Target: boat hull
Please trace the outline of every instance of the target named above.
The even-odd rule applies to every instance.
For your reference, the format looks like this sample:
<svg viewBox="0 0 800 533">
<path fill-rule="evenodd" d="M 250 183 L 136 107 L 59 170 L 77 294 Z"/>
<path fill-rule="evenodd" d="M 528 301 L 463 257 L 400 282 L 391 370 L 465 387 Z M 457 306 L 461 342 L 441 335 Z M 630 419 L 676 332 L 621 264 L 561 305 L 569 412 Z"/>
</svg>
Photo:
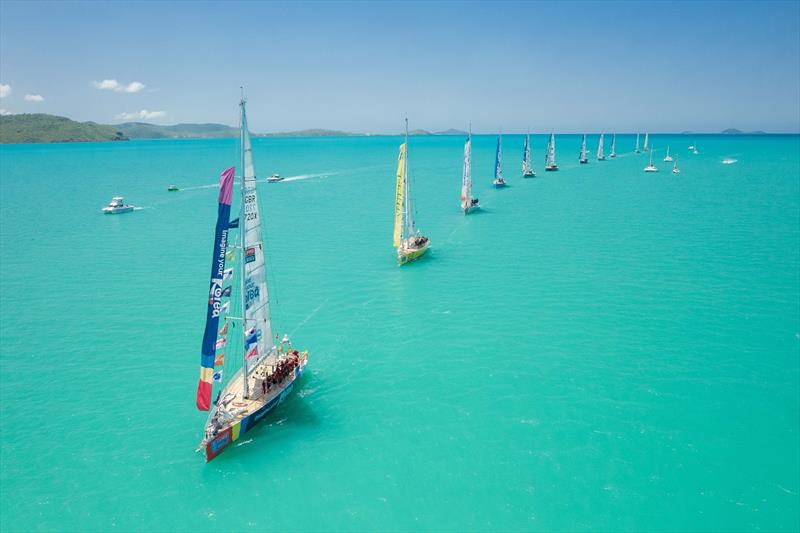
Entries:
<svg viewBox="0 0 800 533">
<path fill-rule="evenodd" d="M 275 407 L 279 404 L 292 392 L 295 382 L 302 374 L 307 363 L 307 359 L 305 359 L 302 364 L 298 365 L 294 370 L 291 380 L 285 384 L 282 390 L 256 410 L 222 431 L 221 431 L 205 444 L 205 454 L 206 462 L 211 461 L 236 441 L 249 430 L 253 428 Z"/>
<path fill-rule="evenodd" d="M 105 214 L 120 214 L 134 211 L 134 206 L 125 206 L 127 207 L 113 208 L 103 208 L 102 211 Z"/>
<path fill-rule="evenodd" d="M 532 172 L 524 173 L 523 172 L 523 177 L 526 178 L 530 178 L 535 177 L 535 173 L 531 171 Z"/>
<path fill-rule="evenodd" d="M 507 185 L 505 181 L 500 181 L 496 180 L 493 182 L 493 186 L 496 188 L 502 188 L 507 186 L 505 185 Z"/>
<path fill-rule="evenodd" d="M 558 169 L 559 168 L 555 165 L 551 166 L 546 166 L 544 170 L 549 172 L 552 171 L 557 171 Z"/>
<path fill-rule="evenodd" d="M 579 163 L 582 164 L 587 164 L 590 162 L 587 160 L 579 160 Z"/>
<path fill-rule="evenodd" d="M 418 248 L 409 250 L 402 251 L 398 250 L 398 264 L 403 265 L 416 260 L 424 255 L 428 250 L 430 241 L 427 241 L 424 245 Z"/>
</svg>

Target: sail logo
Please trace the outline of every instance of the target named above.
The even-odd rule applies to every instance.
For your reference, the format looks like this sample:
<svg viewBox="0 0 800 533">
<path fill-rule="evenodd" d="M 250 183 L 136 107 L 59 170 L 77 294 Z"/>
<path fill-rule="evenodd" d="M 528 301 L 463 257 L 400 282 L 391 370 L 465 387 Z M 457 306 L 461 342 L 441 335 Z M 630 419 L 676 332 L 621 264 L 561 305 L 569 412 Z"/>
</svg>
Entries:
<svg viewBox="0 0 800 533">
<path fill-rule="evenodd" d="M 253 302 L 259 299 L 260 295 L 260 290 L 259 286 L 255 284 L 251 279 L 247 278 L 245 285 L 245 307 L 248 308 L 252 305 Z"/>
<path fill-rule="evenodd" d="M 211 317 L 219 317 L 221 308 L 221 299 L 223 294 L 222 279 L 212 278 L 211 283 L 210 295 L 208 304 L 212 307 L 211 312 Z"/>
<path fill-rule="evenodd" d="M 254 247 L 250 247 L 245 250 L 245 263 L 255 262 L 256 258 L 256 252 Z"/>
</svg>

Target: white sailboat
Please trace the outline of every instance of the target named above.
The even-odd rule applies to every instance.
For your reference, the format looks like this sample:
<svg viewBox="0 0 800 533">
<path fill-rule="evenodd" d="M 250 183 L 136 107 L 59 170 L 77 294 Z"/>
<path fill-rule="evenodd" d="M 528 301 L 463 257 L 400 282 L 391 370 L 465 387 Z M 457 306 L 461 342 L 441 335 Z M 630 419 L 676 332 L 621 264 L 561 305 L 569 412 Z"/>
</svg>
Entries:
<svg viewBox="0 0 800 533">
<path fill-rule="evenodd" d="M 616 146 L 616 135 L 612 133 L 612 139 L 611 148 L 609 156 L 611 158 L 615 158 L 616 156 L 615 148 Z"/>
<path fill-rule="evenodd" d="M 587 147 L 586 134 L 583 134 L 582 137 L 581 148 L 579 158 L 579 164 L 588 164 Z"/>
<path fill-rule="evenodd" d="M 426 253 L 430 242 L 428 237 L 421 235 L 418 230 L 414 230 L 413 209 L 410 193 L 408 171 L 408 120 L 405 118 L 405 139 L 399 150 L 396 187 L 395 216 L 393 243 L 397 252 L 398 263 L 402 265 L 417 259 Z"/>
<path fill-rule="evenodd" d="M 673 174 L 678 174 L 680 173 L 680 169 L 678 167 L 677 161 L 675 161 L 674 164 L 672 171 Z"/>
<path fill-rule="evenodd" d="M 212 264 L 210 292 L 201 359 L 201 369 L 196 402 L 198 409 L 209 411 L 204 437 L 197 450 L 204 450 L 207 462 L 211 460 L 262 420 L 266 414 L 290 393 L 296 380 L 302 373 L 308 361 L 308 352 L 295 350 L 285 334 L 281 342 L 274 338 L 270 313 L 270 302 L 266 276 L 266 261 L 251 144 L 246 115 L 246 101 L 242 97 L 240 138 L 242 171 L 239 219 L 229 221 L 235 169 L 230 167 L 221 175 L 218 214 Z M 229 231 L 239 227 L 238 244 L 229 238 Z M 215 382 L 221 385 L 215 401 L 210 402 Z M 237 262 L 236 268 L 225 269 L 225 259 Z M 225 287 L 226 281 L 237 278 L 239 283 L 237 289 L 232 282 Z M 236 316 L 230 315 L 232 305 L 237 304 Z M 232 376 L 226 383 L 223 379 L 224 375 Z"/>
<path fill-rule="evenodd" d="M 653 164 L 652 150 L 650 150 L 650 154 L 649 163 L 644 169 L 645 172 L 656 172 L 658 171 L 657 167 Z"/>
<path fill-rule="evenodd" d="M 604 135 L 602 132 L 600 135 L 597 152 L 597 160 L 599 161 L 603 161 L 606 159 L 604 153 Z"/>
<path fill-rule="evenodd" d="M 692 148 L 693 152 L 691 152 L 695 155 L 698 155 L 699 153 L 698 149 L 697 148 L 697 144 L 696 141 Z"/>
<path fill-rule="evenodd" d="M 646 132 L 645 135 L 643 149 L 644 153 L 645 152 L 649 151 L 649 133 Z"/>
<path fill-rule="evenodd" d="M 673 160 L 673 159 L 670 155 L 670 150 L 669 145 L 667 146 L 666 155 L 663 160 L 665 162 L 672 162 Z"/>
<path fill-rule="evenodd" d="M 497 145 L 496 149 L 495 170 L 493 184 L 495 188 L 502 188 L 506 186 L 506 183 L 503 177 L 502 172 L 502 132 L 498 137 Z"/>
<path fill-rule="evenodd" d="M 531 162 L 530 139 L 530 134 L 527 132 L 524 147 L 522 166 L 522 171 L 523 177 L 535 177 L 535 172 L 532 167 Z"/>
<path fill-rule="evenodd" d="M 636 140 L 635 153 L 639 153 L 641 152 L 640 147 L 640 135 L 638 132 L 636 135 Z"/>
<path fill-rule="evenodd" d="M 479 208 L 479 198 L 472 198 L 471 159 L 471 126 L 470 124 L 469 134 L 464 146 L 464 155 L 462 179 L 461 200 L 461 207 L 465 215 L 471 211 Z"/>
<path fill-rule="evenodd" d="M 558 167 L 555 160 L 555 140 L 554 135 L 555 134 L 551 133 L 546 152 L 545 165 L 545 171 L 557 171 Z"/>
</svg>

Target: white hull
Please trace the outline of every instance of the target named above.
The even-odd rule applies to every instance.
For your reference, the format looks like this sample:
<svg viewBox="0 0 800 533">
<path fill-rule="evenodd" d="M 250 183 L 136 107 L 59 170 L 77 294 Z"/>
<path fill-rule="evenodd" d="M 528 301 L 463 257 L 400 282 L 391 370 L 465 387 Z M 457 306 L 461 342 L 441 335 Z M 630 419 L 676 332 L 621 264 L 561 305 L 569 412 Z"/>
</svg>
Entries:
<svg viewBox="0 0 800 533">
<path fill-rule="evenodd" d="M 653 166 L 648 166 L 644 168 L 645 173 L 646 172 L 658 172 L 658 171 L 657 167 Z"/>
<path fill-rule="evenodd" d="M 125 206 L 123 207 L 117 207 L 113 208 L 109 207 L 102 208 L 101 211 L 106 214 L 119 214 L 133 211 L 135 206 Z"/>
</svg>

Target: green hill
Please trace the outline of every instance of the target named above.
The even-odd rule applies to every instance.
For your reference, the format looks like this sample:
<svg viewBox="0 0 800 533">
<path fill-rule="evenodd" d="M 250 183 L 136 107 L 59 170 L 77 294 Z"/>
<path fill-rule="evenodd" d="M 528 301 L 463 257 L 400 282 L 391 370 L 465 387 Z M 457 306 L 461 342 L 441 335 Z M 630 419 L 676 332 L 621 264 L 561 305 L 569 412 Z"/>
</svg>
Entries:
<svg viewBox="0 0 800 533">
<path fill-rule="evenodd" d="M 43 114 L 15 114 L 0 116 L 0 143 L 40 143 L 108 141 L 127 140 L 127 137 L 114 126 L 103 125 L 92 122 L 77 122 L 65 117 Z"/>
<path fill-rule="evenodd" d="M 129 122 L 120 124 L 113 126 L 131 139 L 151 139 L 174 138 L 204 138 L 237 137 L 239 133 L 238 129 L 226 125 L 210 123 L 202 124 L 179 124 L 168 126 L 164 126 L 140 122 Z"/>
</svg>

